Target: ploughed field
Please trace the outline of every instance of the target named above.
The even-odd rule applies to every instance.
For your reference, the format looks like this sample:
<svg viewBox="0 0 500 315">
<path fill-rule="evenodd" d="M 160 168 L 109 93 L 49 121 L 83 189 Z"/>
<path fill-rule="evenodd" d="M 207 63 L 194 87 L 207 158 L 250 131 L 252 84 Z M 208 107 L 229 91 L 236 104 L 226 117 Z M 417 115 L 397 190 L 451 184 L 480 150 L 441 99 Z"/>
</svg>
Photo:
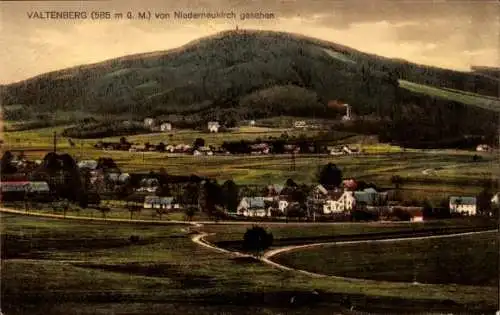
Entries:
<svg viewBox="0 0 500 315">
<path fill-rule="evenodd" d="M 499 278 L 499 253 L 498 232 L 444 238 L 351 244 L 328 245 L 290 251 L 273 257 L 273 260 L 285 265 L 300 269 L 322 274 L 382 281 L 412 282 L 436 284 L 454 284 L 497 287 Z"/>
</svg>

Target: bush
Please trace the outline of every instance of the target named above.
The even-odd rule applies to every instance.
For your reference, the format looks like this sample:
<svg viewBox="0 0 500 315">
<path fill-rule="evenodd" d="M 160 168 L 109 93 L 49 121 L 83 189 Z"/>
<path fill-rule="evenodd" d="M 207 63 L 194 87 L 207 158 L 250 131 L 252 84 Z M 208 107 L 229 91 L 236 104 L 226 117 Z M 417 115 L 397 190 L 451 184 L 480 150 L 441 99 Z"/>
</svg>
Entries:
<svg viewBox="0 0 500 315">
<path fill-rule="evenodd" d="M 270 247 L 273 242 L 273 237 L 272 233 L 268 232 L 262 227 L 258 226 L 254 226 L 246 231 L 244 235 L 243 243 L 243 247 L 246 251 L 253 252 L 258 255 L 263 251 Z"/>
</svg>

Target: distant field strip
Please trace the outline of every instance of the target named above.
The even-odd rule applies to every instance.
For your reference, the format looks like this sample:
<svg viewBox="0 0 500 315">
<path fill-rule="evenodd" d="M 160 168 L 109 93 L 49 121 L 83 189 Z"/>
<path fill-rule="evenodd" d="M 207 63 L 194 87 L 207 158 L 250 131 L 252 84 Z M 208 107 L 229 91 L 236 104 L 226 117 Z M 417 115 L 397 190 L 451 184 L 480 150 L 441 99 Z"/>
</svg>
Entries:
<svg viewBox="0 0 500 315">
<path fill-rule="evenodd" d="M 399 80 L 400 87 L 414 92 L 421 93 L 453 101 L 459 102 L 465 104 L 499 112 L 500 112 L 500 99 L 489 96 L 483 96 L 478 94 L 470 93 L 462 93 L 464 92 L 449 89 L 441 88 L 434 87 L 411 82 L 403 80 Z"/>
<path fill-rule="evenodd" d="M 331 57 L 341 61 L 344 62 L 349 63 L 356 64 L 356 62 L 352 60 L 343 54 L 329 49 L 323 48 L 323 51 Z"/>
</svg>

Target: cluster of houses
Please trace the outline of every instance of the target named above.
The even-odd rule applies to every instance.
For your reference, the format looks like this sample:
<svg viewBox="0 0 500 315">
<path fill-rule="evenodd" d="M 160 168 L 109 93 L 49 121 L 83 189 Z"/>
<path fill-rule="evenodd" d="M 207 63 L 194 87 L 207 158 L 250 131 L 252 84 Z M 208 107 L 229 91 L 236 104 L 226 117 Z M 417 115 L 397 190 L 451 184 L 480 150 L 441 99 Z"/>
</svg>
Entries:
<svg viewBox="0 0 500 315">
<path fill-rule="evenodd" d="M 240 196 L 240 200 L 235 213 L 230 214 L 243 217 L 275 217 L 286 216 L 290 211 L 295 210 L 306 212 L 308 216 L 316 215 L 331 216 L 350 213 L 355 210 L 377 211 L 382 210 L 392 212 L 398 210 L 406 212 L 410 217 L 410 221 L 423 221 L 423 209 L 419 207 L 404 207 L 391 201 L 387 191 L 378 191 L 373 188 L 357 189 L 357 182 L 353 179 L 348 179 L 343 181 L 341 188 L 329 189 L 320 184 L 313 187 L 305 198 L 299 201 L 291 188 L 285 185 L 271 185 L 267 187 L 266 192 L 256 196 Z M 116 187 L 132 181 L 133 176 L 139 175 L 134 185 L 134 190 L 144 196 L 143 209 L 164 209 L 173 211 L 183 207 L 172 197 L 158 197 L 157 193 L 161 185 L 158 178 L 136 174 L 123 173 L 117 167 L 99 167 L 99 162 L 94 160 L 83 160 L 77 162 L 78 169 L 87 171 L 90 176 L 91 187 L 112 190 Z M 50 196 L 50 186 L 48 182 L 23 179 L 19 180 L 10 179 L 0 181 L 0 197 L 4 200 L 23 200 L 27 192 L 41 200 Z M 478 214 L 478 199 L 473 196 L 451 196 L 449 200 L 449 212 L 473 216 Z M 41 161 L 30 162 L 24 159 L 17 159 L 12 161 L 17 165 L 32 164 L 40 164 Z M 497 192 L 491 200 L 492 205 L 499 206 L 499 195 Z M 100 187 L 105 184 L 110 187 Z"/>
<path fill-rule="evenodd" d="M 148 143 L 142 144 L 136 144 L 125 142 L 104 142 L 100 141 L 93 146 L 98 149 L 109 150 L 117 150 L 133 152 L 158 152 L 184 154 L 189 154 L 197 156 L 203 155 L 212 156 L 210 155 L 246 154 L 268 154 L 277 153 L 273 151 L 273 145 L 266 142 L 255 143 L 246 145 L 246 147 L 233 150 L 227 148 L 221 147 L 208 146 L 194 147 L 188 144 L 164 144 L 166 143 L 152 144 Z M 316 153 L 329 154 L 334 156 L 347 155 L 357 155 L 362 153 L 361 148 L 344 145 L 342 146 L 330 146 Z M 302 152 L 300 145 L 294 144 L 284 144 L 282 154 L 298 154 Z M 315 152 L 315 147 L 306 148 L 309 152 L 305 151 L 305 153 Z"/>
<path fill-rule="evenodd" d="M 268 188 L 273 193 L 266 196 L 252 197 L 243 197 L 240 202 L 237 209 L 236 215 L 247 217 L 260 217 L 285 216 L 288 210 L 299 207 L 307 208 L 309 215 L 329 215 L 348 214 L 355 210 L 363 210 L 374 211 L 379 213 L 383 210 L 389 214 L 398 211 L 404 211 L 409 217 L 410 221 L 415 222 L 423 221 L 424 217 L 423 211 L 423 207 L 407 206 L 403 206 L 389 200 L 387 192 L 380 192 L 372 188 L 368 188 L 357 191 L 349 188 L 349 183 L 353 180 L 345 180 L 343 189 L 328 190 L 323 185 L 316 185 L 307 198 L 306 205 L 299 205 L 290 194 L 283 193 L 283 186 L 278 185 L 274 185 Z M 450 213 L 454 213 L 469 216 L 473 216 L 477 214 L 477 201 L 476 197 L 468 196 L 453 196 L 449 198 L 449 205 Z M 491 201 L 493 205 L 499 205 L 499 193 L 493 196 Z"/>
<path fill-rule="evenodd" d="M 173 125 L 171 122 L 165 121 L 158 121 L 157 119 L 153 118 L 145 118 L 143 123 L 145 128 L 151 131 L 158 132 L 168 132 L 173 130 Z M 220 128 L 222 127 L 220 123 L 217 121 L 209 121 L 207 124 L 206 131 L 211 133 L 215 133 L 219 132 Z"/>
</svg>

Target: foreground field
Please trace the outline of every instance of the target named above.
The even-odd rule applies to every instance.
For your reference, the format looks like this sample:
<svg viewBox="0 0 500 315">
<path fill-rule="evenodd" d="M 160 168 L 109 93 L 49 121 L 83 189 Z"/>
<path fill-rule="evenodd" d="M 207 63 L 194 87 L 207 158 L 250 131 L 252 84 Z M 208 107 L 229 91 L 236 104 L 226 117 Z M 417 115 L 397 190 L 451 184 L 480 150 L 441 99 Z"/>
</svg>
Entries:
<svg viewBox="0 0 500 315">
<path fill-rule="evenodd" d="M 258 224 L 272 232 L 275 240 L 274 245 L 277 246 L 318 242 L 322 242 L 330 239 L 352 235 L 385 233 L 388 232 L 416 232 L 429 231 L 437 229 L 487 228 L 495 228 L 495 223 L 493 220 L 481 218 L 473 218 L 469 219 L 454 219 L 429 221 L 420 223 L 400 222 L 374 222 L 362 223 L 308 224 L 289 223 L 277 224 L 269 224 L 263 223 Z M 229 244 L 232 242 L 239 242 L 246 229 L 251 227 L 251 224 L 243 225 L 228 226 L 217 224 L 203 226 L 203 230 L 215 234 L 207 237 L 207 240 L 214 243 Z"/>
<path fill-rule="evenodd" d="M 413 240 L 392 242 L 330 245 L 287 252 L 274 258 L 279 263 L 296 268 L 322 274 L 386 281 L 412 282 L 442 284 L 450 283 L 483 286 L 498 287 L 499 273 L 499 257 L 497 232 L 483 234 L 462 236 L 451 238 Z"/>
<path fill-rule="evenodd" d="M 447 309 L 496 310 L 496 289 L 491 287 L 457 286 L 424 286 L 401 283 L 317 279 L 278 270 L 255 261 L 240 259 L 206 249 L 193 243 L 184 226 L 152 226 L 128 224 L 85 223 L 72 221 L 2 215 L 2 307 L 6 314 L 145 314 L 217 314 L 226 313 L 249 314 L 303 314 L 305 310 L 319 314 L 336 314 L 341 296 L 348 296 L 359 309 L 377 310 L 386 315 L 388 308 L 403 310 L 407 309 L 418 310 Z M 324 300 L 316 304 L 303 306 L 289 305 L 291 296 L 305 294 L 313 289 L 320 290 Z"/>
</svg>

